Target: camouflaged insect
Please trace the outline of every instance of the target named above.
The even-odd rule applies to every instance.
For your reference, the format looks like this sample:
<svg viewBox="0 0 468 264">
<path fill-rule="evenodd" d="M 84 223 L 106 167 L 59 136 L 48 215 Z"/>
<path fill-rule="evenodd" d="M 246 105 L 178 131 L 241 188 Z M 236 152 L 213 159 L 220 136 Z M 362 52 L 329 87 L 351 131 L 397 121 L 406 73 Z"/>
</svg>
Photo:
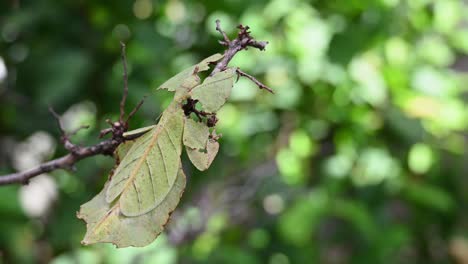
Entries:
<svg viewBox="0 0 468 264">
<path fill-rule="evenodd" d="M 203 110 L 209 113 L 215 113 L 226 101 L 230 94 L 236 74 L 234 69 L 228 68 L 207 78 L 201 83 L 198 73 L 209 69 L 209 65 L 220 60 L 223 56 L 219 54 L 215 54 L 188 68 L 173 77 L 157 88 L 175 92 L 173 100 L 163 113 L 158 123 L 151 127 L 139 129 L 127 133 L 143 133 L 136 140 L 128 141 L 120 145 L 115 154 L 120 162 L 102 191 L 90 201 L 82 205 L 77 215 L 87 223 L 87 231 L 82 243 L 87 244 L 102 242 L 114 243 L 117 247 L 138 246 L 144 246 L 152 242 L 162 231 L 171 213 L 176 207 L 184 190 L 186 182 L 180 159 L 183 145 L 194 166 L 200 170 L 206 170 L 211 164 L 219 150 L 219 144 L 214 130 L 200 120 L 196 121 L 185 115 L 182 106 L 185 101 L 190 98 L 198 100 Z"/>
</svg>

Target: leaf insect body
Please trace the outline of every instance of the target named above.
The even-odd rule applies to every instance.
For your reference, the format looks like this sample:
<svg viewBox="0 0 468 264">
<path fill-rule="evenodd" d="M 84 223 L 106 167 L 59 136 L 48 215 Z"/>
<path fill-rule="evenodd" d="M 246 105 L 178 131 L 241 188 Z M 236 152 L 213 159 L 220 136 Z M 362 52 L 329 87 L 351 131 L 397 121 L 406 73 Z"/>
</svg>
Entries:
<svg viewBox="0 0 468 264">
<path fill-rule="evenodd" d="M 87 244 L 102 242 L 114 243 L 117 247 L 138 246 L 144 246 L 153 241 L 162 231 L 171 213 L 177 205 L 184 190 L 186 182 L 180 158 L 183 145 L 191 161 L 197 169 L 202 170 L 208 169 L 219 150 L 218 136 L 212 127 L 216 122 L 216 116 L 203 120 L 195 121 L 183 112 L 183 103 L 189 100 L 195 100 L 201 104 L 204 112 L 214 114 L 223 106 L 231 92 L 236 74 L 235 69 L 229 68 L 208 77 L 201 83 L 198 73 L 209 69 L 209 65 L 223 58 L 223 55 L 215 54 L 174 76 L 158 88 L 175 92 L 173 101 L 163 113 L 158 124 L 126 132 L 123 137 L 135 140 L 129 140 L 119 146 L 115 153 L 120 162 L 101 192 L 90 201 L 81 206 L 77 216 L 87 222 L 87 231 L 82 243 Z"/>
</svg>

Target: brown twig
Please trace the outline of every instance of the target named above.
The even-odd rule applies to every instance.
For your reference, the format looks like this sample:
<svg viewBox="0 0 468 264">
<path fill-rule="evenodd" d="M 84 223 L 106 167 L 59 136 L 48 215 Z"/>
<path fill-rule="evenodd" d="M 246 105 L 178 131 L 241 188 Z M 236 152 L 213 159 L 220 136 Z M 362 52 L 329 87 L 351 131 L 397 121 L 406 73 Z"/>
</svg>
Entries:
<svg viewBox="0 0 468 264">
<path fill-rule="evenodd" d="M 216 20 L 216 30 L 220 32 L 223 36 L 224 40 L 220 43 L 228 47 L 228 48 L 224 53 L 223 59 L 217 63 L 213 70 L 210 74 L 210 77 L 217 73 L 225 70 L 232 59 L 239 51 L 246 49 L 250 47 L 256 48 L 260 50 L 264 50 L 268 42 L 264 41 L 256 41 L 250 34 L 248 26 L 238 25 L 239 32 L 237 37 L 230 41 L 226 34 L 221 28 L 219 20 Z"/>
<path fill-rule="evenodd" d="M 76 147 L 70 140 L 69 135 L 70 134 L 67 134 L 61 121 L 60 116 L 56 113 L 52 107 L 49 107 L 49 111 L 53 116 L 56 120 L 61 134 L 61 140 L 65 148 L 66 149 L 72 153 L 75 151 Z"/>
<path fill-rule="evenodd" d="M 66 133 L 64 128 L 60 119 L 60 117 L 50 105 L 49 107 L 49 112 L 52 114 L 56 121 L 60 131 L 61 135 L 64 135 Z"/>
<path fill-rule="evenodd" d="M 87 125 L 83 125 L 79 126 L 79 127 L 75 129 L 70 132 L 68 132 L 68 135 L 71 136 L 76 135 L 80 130 L 85 129 L 87 129 L 91 126 Z"/>
<path fill-rule="evenodd" d="M 274 91 L 270 88 L 259 81 L 254 77 L 242 71 L 238 68 L 237 67 L 236 71 L 238 74 L 239 75 L 245 77 L 249 79 L 257 85 L 260 89 L 264 89 L 273 94 L 274 94 Z"/>
<path fill-rule="evenodd" d="M 112 128 L 108 128 L 101 130 L 99 136 L 99 138 L 102 138 L 106 135 L 112 132 Z"/>
<path fill-rule="evenodd" d="M 92 146 L 84 147 L 76 145 L 71 142 L 70 137 L 78 132 L 81 128 L 86 128 L 89 126 L 81 126 L 77 129 L 69 133 L 66 132 L 59 116 L 50 106 L 49 110 L 57 121 L 61 136 L 61 140 L 64 146 L 70 153 L 64 156 L 44 163 L 34 168 L 24 171 L 5 175 L 0 177 L 0 185 L 14 184 L 16 183 L 27 184 L 30 179 L 41 174 L 60 169 L 73 169 L 75 164 L 79 161 L 90 156 L 103 155 L 113 155 L 114 150 L 122 143 L 126 140 L 123 136 L 123 133 L 127 131 L 128 125 L 128 120 L 133 116 L 143 103 L 143 99 L 131 112 L 126 120 L 124 120 L 125 112 L 125 105 L 128 94 L 128 78 L 125 51 L 125 44 L 121 42 L 122 52 L 122 59 L 124 67 L 123 73 L 124 83 L 124 89 L 122 99 L 120 103 L 120 114 L 119 121 L 116 122 L 106 121 L 112 127 L 101 130 L 99 137 L 102 137 L 108 134 L 112 133 L 112 138 L 101 142 Z"/>
<path fill-rule="evenodd" d="M 143 104 L 147 96 L 145 95 L 136 106 L 129 114 L 125 122 L 125 123 L 129 123 L 128 122 L 140 108 Z"/>
<path fill-rule="evenodd" d="M 126 46 L 124 42 L 120 42 L 121 48 L 121 55 L 123 67 L 123 72 L 124 88 L 123 95 L 120 104 L 120 116 L 119 120 L 122 124 L 124 121 L 125 109 L 125 105 L 128 94 L 128 78 L 127 67 L 126 54 L 125 50 Z"/>
<path fill-rule="evenodd" d="M 220 20 L 218 18 L 216 21 L 216 30 L 222 35 L 224 39 L 223 41 L 219 41 L 220 44 L 225 46 L 229 46 L 229 45 L 231 42 L 227 35 L 221 28 L 220 24 Z"/>
<path fill-rule="evenodd" d="M 44 163 L 34 168 L 24 171 L 10 174 L 0 177 L 0 185 L 15 184 L 19 183 L 23 184 L 27 184 L 30 179 L 41 174 L 60 169 L 68 169 L 72 168 L 78 161 L 88 157 L 102 154 L 107 155 L 112 155 L 115 149 L 121 142 L 113 139 L 108 139 L 93 146 L 87 147 L 77 147 L 75 151 L 64 156 Z"/>
<path fill-rule="evenodd" d="M 58 124 L 59 129 L 61 133 L 62 137 L 66 137 L 66 139 L 69 139 L 69 137 L 76 135 L 80 130 L 85 129 L 87 129 L 91 126 L 87 125 L 82 125 L 75 129 L 70 132 L 66 133 L 62 123 L 61 120 L 60 116 L 57 114 L 53 108 L 49 106 L 49 112 L 53 115 L 56 120 Z"/>
</svg>

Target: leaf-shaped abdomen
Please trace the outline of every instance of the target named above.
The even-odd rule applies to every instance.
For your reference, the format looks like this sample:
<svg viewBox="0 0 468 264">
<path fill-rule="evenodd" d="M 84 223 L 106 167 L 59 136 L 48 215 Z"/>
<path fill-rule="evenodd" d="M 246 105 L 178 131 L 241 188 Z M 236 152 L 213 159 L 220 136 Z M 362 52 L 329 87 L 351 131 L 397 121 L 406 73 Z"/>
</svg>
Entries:
<svg viewBox="0 0 468 264">
<path fill-rule="evenodd" d="M 110 185 L 106 193 L 106 200 L 109 204 L 120 195 L 119 201 L 122 213 L 127 216 L 136 216 L 144 214 L 148 212 L 154 208 L 164 200 L 175 181 L 180 163 L 181 145 L 184 122 L 183 110 L 175 106 L 170 106 L 163 115 L 157 126 L 143 136 L 137 139 L 132 147 L 117 168 L 111 180 Z"/>
<path fill-rule="evenodd" d="M 87 222 L 87 231 L 82 243 L 86 245 L 101 242 L 109 242 L 114 244 L 118 247 L 139 246 L 145 246 L 152 242 L 162 231 L 169 218 L 170 213 L 174 210 L 178 203 L 185 187 L 186 179 L 181 167 L 179 168 L 176 180 L 166 197 L 160 204 L 151 211 L 146 214 L 134 217 L 129 217 L 122 214 L 119 204 L 110 204 L 106 202 L 105 194 L 110 184 L 106 184 L 103 191 L 90 201 L 81 206 L 80 211 L 77 216 Z"/>
</svg>

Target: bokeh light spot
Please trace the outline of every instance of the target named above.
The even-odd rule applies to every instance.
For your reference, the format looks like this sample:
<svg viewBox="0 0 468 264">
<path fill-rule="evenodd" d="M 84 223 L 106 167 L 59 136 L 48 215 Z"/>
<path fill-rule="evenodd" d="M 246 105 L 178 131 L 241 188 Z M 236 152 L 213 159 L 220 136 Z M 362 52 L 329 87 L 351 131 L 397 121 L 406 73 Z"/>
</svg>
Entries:
<svg viewBox="0 0 468 264">
<path fill-rule="evenodd" d="M 5 63 L 2 57 L 0 57 L 0 83 L 4 81 L 6 78 L 8 73 L 7 70 Z"/>
<path fill-rule="evenodd" d="M 272 215 L 275 215 L 281 213 L 284 209 L 284 201 L 282 197 L 280 195 L 276 194 L 272 194 L 267 196 L 263 199 L 263 206 L 266 212 Z"/>
<path fill-rule="evenodd" d="M 131 35 L 131 32 L 128 26 L 123 24 L 119 24 L 114 27 L 113 32 L 114 37 L 122 41 L 125 41 L 129 39 Z"/>
<path fill-rule="evenodd" d="M 133 7 L 133 11 L 136 17 L 140 19 L 145 19 L 151 16 L 151 15 L 153 11 L 153 5 L 151 1 L 149 0 L 136 0 L 134 3 Z"/>
<path fill-rule="evenodd" d="M 409 167 L 413 172 L 423 174 L 421 173 L 426 173 L 430 168 L 432 164 L 434 159 L 433 157 L 433 153 L 430 147 L 425 144 L 419 143 L 416 144 L 411 147 L 408 158 L 408 163 Z"/>
<path fill-rule="evenodd" d="M 182 2 L 178 1 L 169 1 L 166 7 L 166 15 L 169 20 L 174 24 L 178 24 L 182 23 L 185 19 L 187 15 L 185 6 Z"/>
<path fill-rule="evenodd" d="M 274 253 L 270 258 L 269 264 L 288 264 L 290 263 L 289 259 L 285 254 L 281 253 Z"/>
</svg>

